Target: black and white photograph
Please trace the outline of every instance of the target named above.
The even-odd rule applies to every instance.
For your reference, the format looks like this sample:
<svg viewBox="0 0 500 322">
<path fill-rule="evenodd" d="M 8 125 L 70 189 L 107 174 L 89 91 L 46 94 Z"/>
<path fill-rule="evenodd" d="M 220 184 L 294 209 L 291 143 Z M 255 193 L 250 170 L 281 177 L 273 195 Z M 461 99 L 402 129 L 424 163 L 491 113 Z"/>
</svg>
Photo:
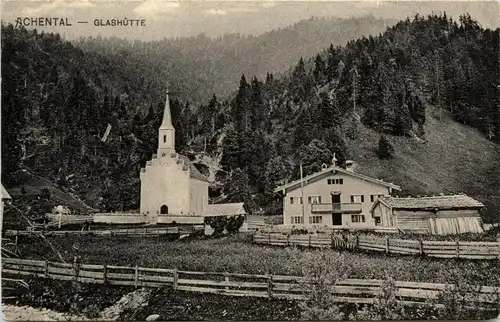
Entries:
<svg viewBox="0 0 500 322">
<path fill-rule="evenodd" d="M 274 0 L 215 1 L 211 0 L 2 0 L 0 4 L 1 28 L 1 140 L 0 199 L 1 251 L 1 318 L 6 321 L 289 321 L 500 320 L 500 1 Z"/>
</svg>

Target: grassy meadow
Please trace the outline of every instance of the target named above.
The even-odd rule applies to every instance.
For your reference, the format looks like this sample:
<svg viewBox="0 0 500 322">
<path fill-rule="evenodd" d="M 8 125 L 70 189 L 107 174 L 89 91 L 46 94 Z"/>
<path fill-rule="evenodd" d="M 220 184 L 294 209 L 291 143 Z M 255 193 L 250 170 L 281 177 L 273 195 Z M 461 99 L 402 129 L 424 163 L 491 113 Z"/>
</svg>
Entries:
<svg viewBox="0 0 500 322">
<path fill-rule="evenodd" d="M 498 261 L 477 261 L 450 259 L 432 259 L 413 256 L 339 252 L 331 250 L 322 250 L 260 246 L 251 243 L 251 234 L 238 234 L 233 236 L 214 239 L 184 239 L 172 241 L 162 238 L 143 238 L 80 236 L 58 237 L 47 237 L 45 241 L 38 237 L 25 237 L 19 239 L 19 247 L 23 258 L 43 260 L 60 261 L 59 257 L 54 250 L 60 253 L 66 262 L 71 262 L 75 254 L 81 256 L 82 263 L 168 268 L 176 268 L 182 270 L 230 272 L 256 274 L 302 275 L 302 263 L 309 258 L 312 253 L 323 252 L 348 270 L 348 278 L 383 279 L 387 272 L 397 280 L 445 283 L 457 278 L 474 284 L 493 285 L 500 285 L 500 265 Z"/>
</svg>

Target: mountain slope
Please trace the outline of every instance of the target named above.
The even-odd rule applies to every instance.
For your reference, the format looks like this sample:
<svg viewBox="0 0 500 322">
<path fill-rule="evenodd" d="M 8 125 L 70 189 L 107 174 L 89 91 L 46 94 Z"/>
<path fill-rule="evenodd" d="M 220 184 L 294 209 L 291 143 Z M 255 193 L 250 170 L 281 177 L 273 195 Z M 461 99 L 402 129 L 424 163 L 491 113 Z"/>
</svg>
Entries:
<svg viewBox="0 0 500 322">
<path fill-rule="evenodd" d="M 357 171 L 371 175 L 399 185 L 404 189 L 400 194 L 404 196 L 411 195 L 427 195 L 443 193 L 447 194 L 463 192 L 476 198 L 486 205 L 488 214 L 491 218 L 500 212 L 500 146 L 488 140 L 477 130 L 454 121 L 448 113 L 439 110 L 432 106 L 426 110 L 427 119 L 424 126 L 426 134 L 426 143 L 414 138 L 392 136 L 388 137 L 394 148 L 394 159 L 380 160 L 375 153 L 380 134 L 361 125 L 358 139 L 349 141 L 348 148 L 348 153 L 357 163 Z"/>
<path fill-rule="evenodd" d="M 145 85 L 155 89 L 159 86 L 163 87 L 168 80 L 172 90 L 181 101 L 189 101 L 196 104 L 204 103 L 214 94 L 225 97 L 236 90 L 239 78 L 243 74 L 263 78 L 268 73 L 279 73 L 285 71 L 302 57 L 310 57 L 332 44 L 337 47 L 359 37 L 379 34 L 396 21 L 379 19 L 372 16 L 347 19 L 335 18 L 312 18 L 298 22 L 292 26 L 268 32 L 258 36 L 245 36 L 237 34 L 227 34 L 215 39 L 202 35 L 192 37 L 146 42 L 138 41 L 130 42 L 124 39 L 87 38 L 72 42 L 78 47 L 88 52 L 119 57 L 118 61 L 136 77 L 142 78 L 149 74 L 154 74 L 157 80 L 146 81 Z"/>
</svg>

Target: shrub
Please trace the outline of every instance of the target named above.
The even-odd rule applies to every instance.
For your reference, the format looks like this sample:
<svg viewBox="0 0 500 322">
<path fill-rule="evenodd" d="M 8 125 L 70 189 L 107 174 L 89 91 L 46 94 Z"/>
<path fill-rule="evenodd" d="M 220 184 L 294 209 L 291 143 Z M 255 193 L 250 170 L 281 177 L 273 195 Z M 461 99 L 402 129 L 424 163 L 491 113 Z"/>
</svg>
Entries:
<svg viewBox="0 0 500 322">
<path fill-rule="evenodd" d="M 340 320 L 344 318 L 345 314 L 341 312 L 341 308 L 335 300 L 335 284 L 338 280 L 347 278 L 347 269 L 342 255 L 333 256 L 329 256 L 324 252 L 317 251 L 305 254 L 301 259 L 300 264 L 302 274 L 305 279 L 302 285 L 306 299 L 298 305 L 302 310 L 302 317 L 307 320 Z"/>
<path fill-rule="evenodd" d="M 389 159 L 393 157 L 394 150 L 390 142 L 389 141 L 385 136 L 381 136 L 379 141 L 377 150 L 376 151 L 379 158 L 380 159 Z"/>
<path fill-rule="evenodd" d="M 368 306 L 365 311 L 358 313 L 357 317 L 363 320 L 388 320 L 403 319 L 405 316 L 405 311 L 403 305 L 396 299 L 396 287 L 394 278 L 386 272 L 386 277 L 382 284 L 380 293 L 375 298 L 372 306 Z"/>
</svg>

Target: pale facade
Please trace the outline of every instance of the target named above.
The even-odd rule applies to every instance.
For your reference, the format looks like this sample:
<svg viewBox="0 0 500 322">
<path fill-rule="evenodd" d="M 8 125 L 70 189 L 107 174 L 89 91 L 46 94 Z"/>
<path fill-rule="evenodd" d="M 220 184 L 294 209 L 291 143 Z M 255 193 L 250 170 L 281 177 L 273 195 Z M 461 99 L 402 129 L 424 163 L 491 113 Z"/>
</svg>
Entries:
<svg viewBox="0 0 500 322">
<path fill-rule="evenodd" d="M 172 123 L 169 104 L 168 93 L 167 95 L 162 123 L 159 129 L 159 140 L 157 154 L 153 155 L 152 160 L 147 162 L 146 167 L 142 169 L 140 174 L 141 186 L 140 213 L 155 218 L 159 215 L 202 216 L 206 213 L 208 206 L 208 191 L 209 183 L 206 179 L 187 158 L 175 152 L 175 130 Z"/>
<path fill-rule="evenodd" d="M 300 180 L 295 181 L 274 190 L 283 194 L 283 224 L 289 226 L 316 226 L 320 227 L 329 226 L 362 228 L 363 227 L 373 227 L 375 223 L 369 211 L 375 201 L 381 196 L 389 196 L 393 190 L 400 190 L 399 186 L 357 173 L 350 166 L 346 169 L 336 166 L 334 161 L 334 165 L 329 167 L 325 166 L 322 171 L 303 178 L 303 188 Z"/>
</svg>

